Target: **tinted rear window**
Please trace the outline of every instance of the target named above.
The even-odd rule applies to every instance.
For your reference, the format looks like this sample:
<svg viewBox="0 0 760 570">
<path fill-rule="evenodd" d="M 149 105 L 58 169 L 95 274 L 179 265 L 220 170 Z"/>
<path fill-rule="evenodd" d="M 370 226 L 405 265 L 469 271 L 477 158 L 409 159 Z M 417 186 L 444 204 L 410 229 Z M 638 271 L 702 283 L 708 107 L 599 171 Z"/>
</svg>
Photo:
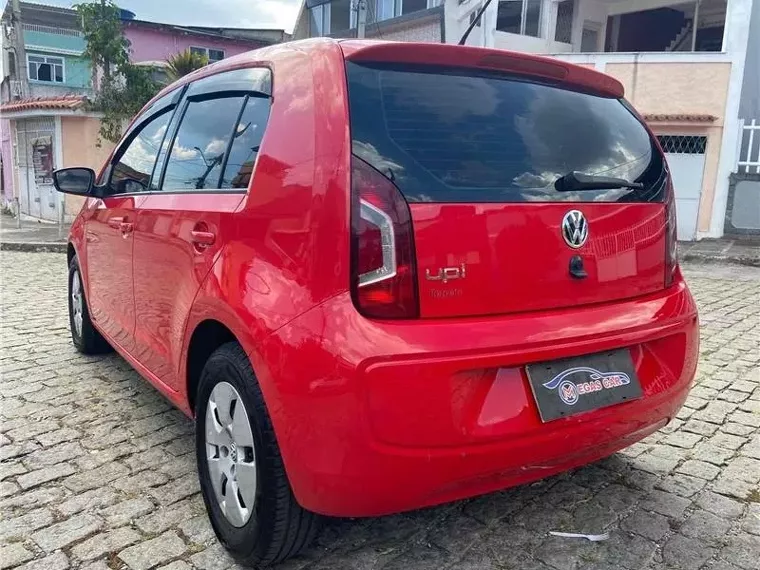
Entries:
<svg viewBox="0 0 760 570">
<path fill-rule="evenodd" d="M 665 176 L 664 162 L 647 131 L 622 101 L 494 73 L 435 67 L 404 67 L 346 62 L 353 152 L 396 183 L 409 202 L 630 201 L 656 201 L 662 199 Z M 572 171 L 618 178 L 644 183 L 644 190 L 618 189 L 571 193 L 554 190 L 555 179 Z"/>
</svg>

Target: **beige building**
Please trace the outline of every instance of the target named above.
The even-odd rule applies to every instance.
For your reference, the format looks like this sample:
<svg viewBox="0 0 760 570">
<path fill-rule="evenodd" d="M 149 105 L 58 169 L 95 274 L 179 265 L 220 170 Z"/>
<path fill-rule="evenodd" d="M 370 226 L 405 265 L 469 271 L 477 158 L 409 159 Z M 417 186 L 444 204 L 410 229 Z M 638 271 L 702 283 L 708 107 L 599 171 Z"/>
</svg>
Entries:
<svg viewBox="0 0 760 570">
<path fill-rule="evenodd" d="M 80 96 L 61 96 L 6 104 L 2 106 L 2 118 L 12 134 L 13 153 L 17 167 L 12 169 L 12 183 L 22 212 L 32 217 L 54 221 L 63 216 L 65 220 L 72 220 L 81 207 L 83 198 L 56 192 L 52 184 L 52 170 L 70 166 L 86 166 L 98 171 L 108 157 L 114 145 L 108 141 L 99 140 L 100 116 L 85 111 L 85 99 Z"/>
</svg>

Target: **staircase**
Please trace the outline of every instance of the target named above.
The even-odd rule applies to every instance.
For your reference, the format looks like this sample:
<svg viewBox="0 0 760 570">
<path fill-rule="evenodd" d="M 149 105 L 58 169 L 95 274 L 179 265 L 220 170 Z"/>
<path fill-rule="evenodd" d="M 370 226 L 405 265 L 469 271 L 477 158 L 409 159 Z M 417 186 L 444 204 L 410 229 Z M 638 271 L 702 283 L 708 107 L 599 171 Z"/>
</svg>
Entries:
<svg viewBox="0 0 760 570">
<path fill-rule="evenodd" d="M 679 32 L 666 49 L 667 52 L 684 51 L 691 51 L 691 41 L 693 26 L 693 20 L 687 20 Z"/>
</svg>

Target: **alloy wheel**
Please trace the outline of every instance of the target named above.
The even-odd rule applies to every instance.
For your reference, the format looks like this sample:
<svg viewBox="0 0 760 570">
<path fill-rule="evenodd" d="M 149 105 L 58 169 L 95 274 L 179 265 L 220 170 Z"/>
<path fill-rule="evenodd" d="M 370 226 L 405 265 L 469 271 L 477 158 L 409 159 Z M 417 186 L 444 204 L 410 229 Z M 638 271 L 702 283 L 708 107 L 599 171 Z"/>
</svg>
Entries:
<svg viewBox="0 0 760 570">
<path fill-rule="evenodd" d="M 81 281 L 78 269 L 72 273 L 71 292 L 71 304 L 73 321 L 76 335 L 80 338 L 82 337 L 83 320 L 83 295 Z"/>
<path fill-rule="evenodd" d="M 240 395 L 232 385 L 226 382 L 219 382 L 210 393 L 205 419 L 205 438 L 208 470 L 213 489 L 221 511 L 230 524 L 238 528 L 244 526 L 250 518 L 253 511 L 257 492 L 257 473 L 254 443 L 251 426 L 245 406 Z"/>
</svg>

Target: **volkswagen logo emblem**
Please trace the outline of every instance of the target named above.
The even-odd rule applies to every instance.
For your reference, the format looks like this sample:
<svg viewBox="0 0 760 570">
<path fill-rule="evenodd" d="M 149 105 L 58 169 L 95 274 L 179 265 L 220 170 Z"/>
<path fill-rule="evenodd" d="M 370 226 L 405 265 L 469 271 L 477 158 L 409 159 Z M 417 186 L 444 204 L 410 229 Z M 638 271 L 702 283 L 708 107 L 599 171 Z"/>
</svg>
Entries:
<svg viewBox="0 0 760 570">
<path fill-rule="evenodd" d="M 578 210 L 572 210 L 566 213 L 562 221 L 561 229 L 562 235 L 567 245 L 573 248 L 580 248 L 586 243 L 588 236 L 588 223 L 583 213 Z"/>
</svg>

